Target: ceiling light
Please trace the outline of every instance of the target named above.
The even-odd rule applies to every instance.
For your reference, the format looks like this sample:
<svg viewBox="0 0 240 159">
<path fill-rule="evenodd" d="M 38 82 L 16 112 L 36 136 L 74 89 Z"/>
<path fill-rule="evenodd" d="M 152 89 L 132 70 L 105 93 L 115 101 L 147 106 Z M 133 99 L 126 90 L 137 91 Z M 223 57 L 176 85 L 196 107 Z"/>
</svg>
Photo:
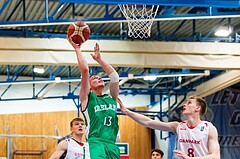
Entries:
<svg viewBox="0 0 240 159">
<path fill-rule="evenodd" d="M 231 27 L 223 26 L 221 26 L 216 30 L 215 35 L 215 36 L 219 36 L 226 37 L 230 35 L 232 31 Z"/>
<path fill-rule="evenodd" d="M 45 70 L 43 69 L 45 68 L 40 67 L 36 67 L 32 70 L 36 73 L 43 74 Z"/>
<path fill-rule="evenodd" d="M 142 79 L 147 80 L 153 81 L 156 80 L 157 76 L 146 76 Z"/>
<path fill-rule="evenodd" d="M 55 77 L 55 79 L 56 83 L 60 83 L 61 81 L 61 77 Z"/>
<path fill-rule="evenodd" d="M 183 82 L 182 81 L 182 76 L 180 76 L 177 78 L 179 83 Z"/>
</svg>

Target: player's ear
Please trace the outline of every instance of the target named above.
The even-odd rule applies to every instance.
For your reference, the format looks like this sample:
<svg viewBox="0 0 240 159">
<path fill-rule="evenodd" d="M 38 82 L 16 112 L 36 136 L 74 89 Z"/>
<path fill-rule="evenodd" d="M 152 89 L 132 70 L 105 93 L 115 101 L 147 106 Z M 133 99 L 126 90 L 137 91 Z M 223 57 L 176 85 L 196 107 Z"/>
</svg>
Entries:
<svg viewBox="0 0 240 159">
<path fill-rule="evenodd" d="M 200 112 L 201 108 L 200 104 L 199 106 L 198 104 L 196 107 L 196 110 Z"/>
</svg>

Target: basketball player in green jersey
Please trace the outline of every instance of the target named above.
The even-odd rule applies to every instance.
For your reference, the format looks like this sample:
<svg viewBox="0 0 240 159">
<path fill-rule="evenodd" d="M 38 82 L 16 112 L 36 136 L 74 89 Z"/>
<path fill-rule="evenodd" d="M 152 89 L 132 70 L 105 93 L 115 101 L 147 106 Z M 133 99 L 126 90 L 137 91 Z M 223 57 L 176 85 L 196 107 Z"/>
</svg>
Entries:
<svg viewBox="0 0 240 159">
<path fill-rule="evenodd" d="M 70 45 L 71 44 L 75 50 L 77 57 L 79 67 L 82 75 L 81 82 L 80 96 L 81 104 L 81 110 L 84 116 L 87 127 L 87 131 L 86 136 L 88 144 L 89 142 L 90 154 L 92 159 L 120 159 L 120 151 L 117 145 L 115 144 L 117 137 L 119 129 L 118 122 L 118 118 L 116 113 L 117 107 L 117 100 L 119 92 L 119 77 L 117 73 L 113 67 L 105 62 L 101 57 L 99 45 L 96 43 L 94 50 L 94 54 L 91 54 L 92 58 L 99 64 L 110 78 L 110 95 L 103 95 L 104 82 L 100 76 L 94 75 L 90 77 L 88 64 L 80 49 L 81 46 L 76 44 L 69 38 Z"/>
</svg>

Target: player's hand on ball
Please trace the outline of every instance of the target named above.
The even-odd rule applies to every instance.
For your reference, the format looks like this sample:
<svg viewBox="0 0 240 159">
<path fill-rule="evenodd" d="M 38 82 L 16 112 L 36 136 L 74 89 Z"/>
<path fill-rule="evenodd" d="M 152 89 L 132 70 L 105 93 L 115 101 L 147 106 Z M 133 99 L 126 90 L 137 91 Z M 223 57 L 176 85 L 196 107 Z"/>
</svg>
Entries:
<svg viewBox="0 0 240 159">
<path fill-rule="evenodd" d="M 67 38 L 70 44 L 76 49 L 80 49 L 81 45 L 79 44 L 74 43 L 72 39 L 72 37 L 68 37 L 70 38 Z"/>
</svg>

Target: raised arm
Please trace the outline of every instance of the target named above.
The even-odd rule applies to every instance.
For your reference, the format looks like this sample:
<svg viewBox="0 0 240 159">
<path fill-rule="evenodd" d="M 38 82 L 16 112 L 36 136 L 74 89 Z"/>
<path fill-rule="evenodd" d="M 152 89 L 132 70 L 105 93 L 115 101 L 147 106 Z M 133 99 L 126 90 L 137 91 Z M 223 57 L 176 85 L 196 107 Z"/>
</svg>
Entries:
<svg viewBox="0 0 240 159">
<path fill-rule="evenodd" d="M 98 43 L 97 42 L 94 48 L 94 52 L 96 53 L 92 54 L 92 58 L 99 63 L 108 76 L 109 76 L 110 80 L 110 94 L 113 98 L 113 99 L 117 100 L 119 92 L 119 76 L 118 74 L 112 66 L 104 61 L 101 57 L 100 52 L 100 48 Z"/>
<path fill-rule="evenodd" d="M 176 131 L 177 125 L 178 127 L 178 122 L 163 122 L 155 120 L 153 120 L 141 114 L 131 111 L 125 107 L 120 99 L 118 97 L 118 100 L 117 100 L 120 106 L 122 112 L 127 115 L 138 123 L 146 127 L 148 127 L 152 129 L 157 129 L 157 130 L 173 132 L 175 133 Z"/>
<path fill-rule="evenodd" d="M 62 155 L 67 149 L 67 145 L 68 147 L 67 142 L 66 140 L 62 140 L 58 145 L 56 149 L 56 150 L 49 159 L 59 159 Z"/>
<path fill-rule="evenodd" d="M 81 46 L 74 43 L 71 38 L 69 39 L 68 39 L 70 43 L 73 47 L 75 50 L 77 58 L 78 64 L 81 74 L 81 83 L 80 96 L 81 106 L 82 110 L 84 110 L 86 106 L 89 92 L 90 92 L 89 73 L 89 68 L 87 62 L 80 49 Z"/>
</svg>

